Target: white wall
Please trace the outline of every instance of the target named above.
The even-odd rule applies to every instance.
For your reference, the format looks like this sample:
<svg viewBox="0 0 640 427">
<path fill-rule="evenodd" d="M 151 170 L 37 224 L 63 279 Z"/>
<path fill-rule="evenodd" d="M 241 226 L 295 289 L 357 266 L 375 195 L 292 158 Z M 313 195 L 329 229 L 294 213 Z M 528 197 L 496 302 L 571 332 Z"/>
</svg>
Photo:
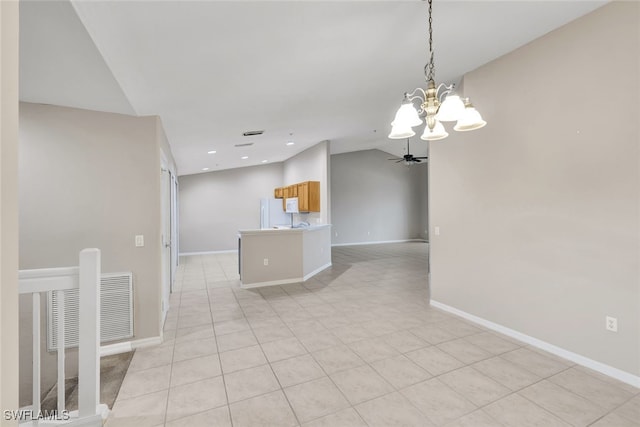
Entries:
<svg viewBox="0 0 640 427">
<path fill-rule="evenodd" d="M 241 229 L 260 229 L 260 198 L 273 198 L 275 188 L 282 186 L 283 172 L 283 163 L 276 163 L 258 166 L 181 176 L 179 178 L 179 221 L 180 253 L 187 253 L 232 250 L 237 250 L 237 232 Z"/>
<path fill-rule="evenodd" d="M 431 290 L 433 299 L 636 376 L 640 374 L 640 241 L 639 124 L 639 7 L 637 2 L 613 2 L 465 76 L 464 89 L 489 122 L 485 128 L 471 133 L 453 135 L 440 143 L 431 144 L 430 164 L 431 226 L 441 227 L 441 236 L 431 235 Z M 606 315 L 618 317 L 619 332 L 605 331 Z"/>
<path fill-rule="evenodd" d="M 393 155 L 377 150 L 362 151 L 331 155 L 331 199 L 333 228 L 332 233 L 332 244 L 342 244 L 389 241 L 426 238 L 427 222 L 427 163 L 408 166 L 388 160 Z"/>
<path fill-rule="evenodd" d="M 0 117 L 0 337 L 0 410 L 14 410 L 18 408 L 18 293 L 17 288 L 18 252 L 18 176 L 17 168 L 18 150 L 18 70 L 19 66 L 18 53 L 18 2 L 1 1 L 0 6 L 0 91 L 1 98 Z M 17 421 L 5 421 L 3 416 L 2 425 L 17 425 Z"/>
<path fill-rule="evenodd" d="M 160 138 L 157 133 L 158 119 L 154 117 L 135 117 L 46 105 L 20 103 L 20 158 L 19 162 L 20 198 L 20 269 L 26 269 L 77 265 L 79 250 L 94 246 L 101 250 L 103 273 L 133 271 L 134 307 L 134 333 L 136 339 L 159 336 L 160 312 Z M 23 304 L 21 312 L 21 378 L 31 377 L 29 371 L 31 322 L 29 304 Z M 144 234 L 145 247 L 134 247 L 134 235 Z M 43 363 L 52 361 L 45 357 Z"/>
<path fill-rule="evenodd" d="M 312 224 L 320 223 L 325 224 L 330 223 L 331 219 L 331 209 L 329 193 L 330 182 L 329 177 L 329 163 L 330 159 L 329 150 L 329 141 L 323 141 L 308 149 L 292 157 L 284 162 L 283 177 L 283 181 L 281 185 L 286 186 L 306 181 L 320 181 L 320 212 L 316 213 L 308 213 L 296 215 L 293 221 L 306 221 Z"/>
</svg>

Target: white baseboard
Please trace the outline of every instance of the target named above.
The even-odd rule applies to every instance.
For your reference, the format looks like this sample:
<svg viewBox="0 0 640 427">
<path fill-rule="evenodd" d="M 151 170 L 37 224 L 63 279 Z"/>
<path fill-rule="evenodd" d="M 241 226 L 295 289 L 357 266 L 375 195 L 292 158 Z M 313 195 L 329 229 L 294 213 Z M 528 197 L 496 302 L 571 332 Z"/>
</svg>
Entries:
<svg viewBox="0 0 640 427">
<path fill-rule="evenodd" d="M 307 280 L 322 271 L 331 266 L 333 264 L 330 262 L 309 273 L 303 277 L 269 281 L 259 282 L 248 284 L 241 283 L 241 289 L 249 289 L 253 288 L 270 286 L 281 285 L 296 283 L 301 283 Z"/>
<path fill-rule="evenodd" d="M 204 255 L 217 254 L 232 253 L 236 253 L 239 251 L 236 249 L 232 249 L 228 250 L 211 251 L 191 252 L 182 252 L 177 255 L 181 256 Z"/>
<path fill-rule="evenodd" d="M 404 239 L 400 240 L 376 241 L 357 242 L 347 243 L 338 243 L 330 245 L 333 247 L 348 246 L 370 245 L 385 244 L 394 243 L 417 242 L 424 242 L 428 243 L 428 240 L 422 239 Z"/>
<path fill-rule="evenodd" d="M 594 360 L 530 336 L 509 328 L 463 311 L 431 299 L 432 306 L 459 316 L 480 325 L 520 341 L 581 365 L 615 379 L 631 385 L 640 389 L 640 377 L 619 369 Z"/>
<path fill-rule="evenodd" d="M 141 348 L 162 344 L 162 338 L 159 336 L 136 340 L 123 342 L 102 346 L 100 348 L 100 355 L 101 357 L 129 352 L 136 349 Z"/>
<path fill-rule="evenodd" d="M 324 270 L 332 266 L 332 263 L 330 262 L 326 264 L 309 273 L 303 277 L 303 281 L 305 281 L 319 273 Z"/>
</svg>

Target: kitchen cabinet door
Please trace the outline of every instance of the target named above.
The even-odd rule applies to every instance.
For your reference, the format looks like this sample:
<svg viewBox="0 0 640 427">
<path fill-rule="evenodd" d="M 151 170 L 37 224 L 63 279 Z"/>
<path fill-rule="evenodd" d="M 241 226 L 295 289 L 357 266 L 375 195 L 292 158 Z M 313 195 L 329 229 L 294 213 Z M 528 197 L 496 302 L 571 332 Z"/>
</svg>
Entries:
<svg viewBox="0 0 640 427">
<path fill-rule="evenodd" d="M 305 182 L 297 184 L 298 204 L 300 212 L 309 212 L 309 182 Z"/>
</svg>

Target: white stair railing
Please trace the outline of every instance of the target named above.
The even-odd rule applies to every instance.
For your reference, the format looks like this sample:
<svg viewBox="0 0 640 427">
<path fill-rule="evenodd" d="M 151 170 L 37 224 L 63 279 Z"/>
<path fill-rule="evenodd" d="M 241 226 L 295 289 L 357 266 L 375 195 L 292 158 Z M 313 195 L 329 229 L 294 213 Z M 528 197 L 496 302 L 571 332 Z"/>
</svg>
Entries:
<svg viewBox="0 0 640 427">
<path fill-rule="evenodd" d="M 34 420 L 33 424 L 46 425 L 47 420 L 59 424 L 64 420 L 66 425 L 101 426 L 105 406 L 99 404 L 100 390 L 100 286 L 101 265 L 99 249 L 85 249 L 80 252 L 78 267 L 40 269 L 32 270 L 23 270 L 19 272 L 19 294 L 32 294 L 33 318 L 33 395 L 32 406 L 29 414 Z M 58 393 L 57 414 L 49 414 L 41 412 L 40 365 L 41 344 L 40 305 L 40 297 L 42 292 L 56 292 L 60 302 L 58 309 L 57 340 L 57 387 Z M 68 413 L 65 409 L 65 387 L 64 290 L 79 288 L 78 400 L 78 412 Z"/>
</svg>

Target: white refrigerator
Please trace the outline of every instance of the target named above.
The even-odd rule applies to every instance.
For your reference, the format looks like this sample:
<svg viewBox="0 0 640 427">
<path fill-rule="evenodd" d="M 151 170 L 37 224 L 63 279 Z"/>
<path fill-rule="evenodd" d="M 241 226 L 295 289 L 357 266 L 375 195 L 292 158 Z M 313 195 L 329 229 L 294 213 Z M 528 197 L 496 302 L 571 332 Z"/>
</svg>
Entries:
<svg viewBox="0 0 640 427">
<path fill-rule="evenodd" d="M 260 200 L 260 225 L 261 229 L 272 228 L 276 226 L 289 225 L 291 221 L 290 214 L 284 213 L 282 199 L 268 198 L 264 198 Z"/>
</svg>

